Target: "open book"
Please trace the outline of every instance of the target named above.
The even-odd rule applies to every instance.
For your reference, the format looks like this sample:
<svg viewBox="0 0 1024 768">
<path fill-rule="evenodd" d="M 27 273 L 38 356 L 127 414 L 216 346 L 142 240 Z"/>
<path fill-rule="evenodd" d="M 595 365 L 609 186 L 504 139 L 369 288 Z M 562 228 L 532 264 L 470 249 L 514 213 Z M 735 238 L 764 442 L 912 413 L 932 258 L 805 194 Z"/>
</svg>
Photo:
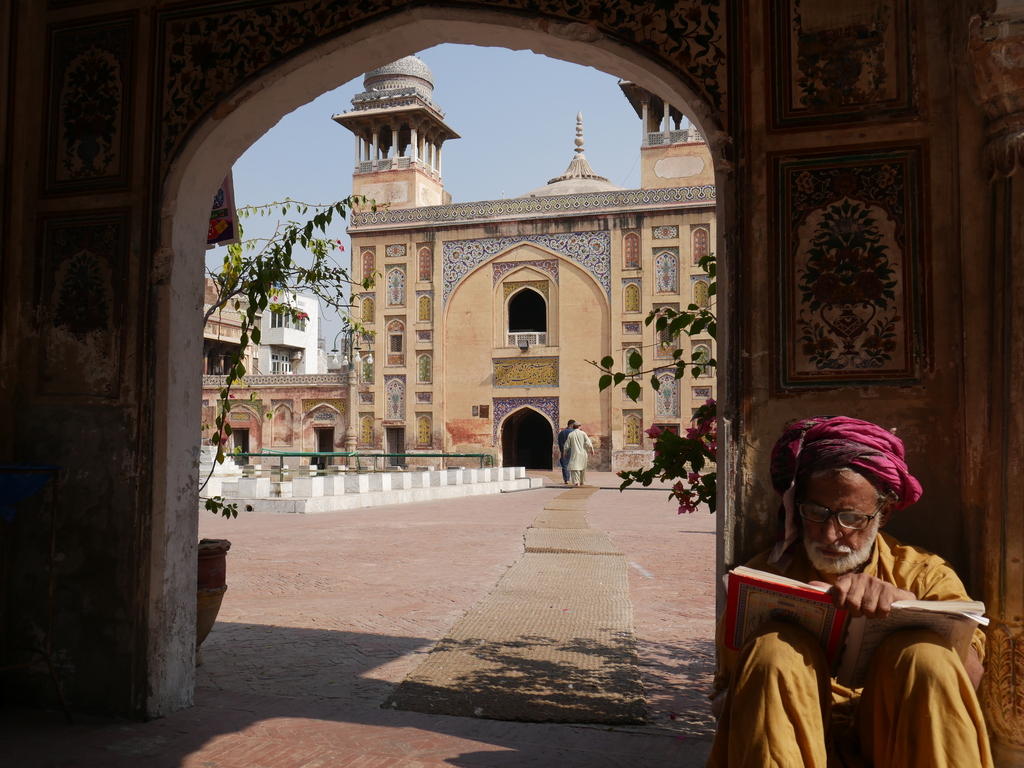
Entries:
<svg viewBox="0 0 1024 768">
<path fill-rule="evenodd" d="M 847 611 L 834 608 L 828 589 L 741 566 L 728 573 L 725 641 L 728 648 L 739 650 L 750 635 L 766 621 L 775 619 L 797 624 L 807 630 L 817 639 L 834 670 L 838 661 L 837 682 L 855 688 L 862 686 L 870 660 L 881 641 L 893 632 L 904 629 L 927 628 L 947 638 L 963 660 L 967 657 L 974 628 L 989 623 L 983 616 L 985 605 L 978 601 L 932 601 L 908 600 L 895 602 L 890 613 L 885 619 L 849 618 Z"/>
</svg>

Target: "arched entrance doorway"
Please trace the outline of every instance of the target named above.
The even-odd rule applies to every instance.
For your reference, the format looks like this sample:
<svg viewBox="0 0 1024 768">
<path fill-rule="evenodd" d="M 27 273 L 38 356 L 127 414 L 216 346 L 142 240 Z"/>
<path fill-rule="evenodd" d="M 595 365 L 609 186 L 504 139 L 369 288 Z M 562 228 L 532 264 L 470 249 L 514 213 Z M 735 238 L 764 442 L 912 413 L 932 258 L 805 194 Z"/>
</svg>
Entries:
<svg viewBox="0 0 1024 768">
<path fill-rule="evenodd" d="M 510 11 L 416 9 L 387 16 L 278 59 L 261 71 L 258 88 L 223 97 L 220 109 L 211 109 L 197 122 L 178 125 L 160 143 L 166 153 L 157 172 L 164 178 L 160 202 L 153 303 L 162 353 L 157 359 L 155 374 L 156 399 L 172 418 L 155 419 L 153 465 L 162 468 L 161 480 L 154 485 L 151 582 L 162 586 L 149 595 L 150 643 L 146 713 L 154 717 L 191 703 L 194 672 L 187 659 L 194 642 L 194 616 L 189 610 L 191 549 L 197 537 L 197 498 L 190 450 L 200 430 L 197 388 L 180 385 L 176 371 L 201 371 L 202 359 L 192 340 L 202 336 L 202 323 L 194 307 L 203 290 L 201 267 L 209 221 L 209 202 L 232 162 L 287 113 L 342 83 L 401 57 L 446 42 L 521 48 L 605 71 L 633 82 L 681 108 L 706 138 L 716 160 L 729 140 L 713 107 L 667 61 L 659 63 L 639 47 L 593 29 L 574 26 L 552 33 Z M 530 454 L 529 466 L 551 469 L 552 428 L 545 421 L 547 453 L 531 442 L 542 429 L 519 423 L 513 453 L 520 439 L 529 442 L 521 450 Z M 733 208 L 729 204 L 732 180 L 723 178 L 719 192 L 721 231 L 729 231 Z"/>
<path fill-rule="evenodd" d="M 508 466 L 522 466 L 528 469 L 552 470 L 553 429 L 547 419 L 537 412 L 529 408 L 522 408 L 507 417 L 502 427 L 502 445 L 503 465 Z"/>
</svg>

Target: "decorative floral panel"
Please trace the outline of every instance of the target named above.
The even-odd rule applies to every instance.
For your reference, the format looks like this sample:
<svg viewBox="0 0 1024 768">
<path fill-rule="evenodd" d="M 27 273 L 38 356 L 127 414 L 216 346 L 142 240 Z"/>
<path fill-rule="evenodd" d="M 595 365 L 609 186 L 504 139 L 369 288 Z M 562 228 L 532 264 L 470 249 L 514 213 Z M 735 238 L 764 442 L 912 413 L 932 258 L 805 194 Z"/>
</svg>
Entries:
<svg viewBox="0 0 1024 768">
<path fill-rule="evenodd" d="M 424 392 L 416 392 L 416 402 L 420 404 L 428 404 L 432 403 L 432 392 L 428 391 Z"/>
<path fill-rule="evenodd" d="M 371 404 L 375 402 L 374 392 L 371 391 L 367 392 L 359 392 L 359 400 L 361 404 Z"/>
<path fill-rule="evenodd" d="M 643 410 L 623 410 L 623 438 L 624 446 L 631 447 L 637 447 L 642 446 L 643 434 Z"/>
<path fill-rule="evenodd" d="M 406 257 L 406 245 L 402 244 L 392 244 L 386 246 L 385 251 L 386 258 Z"/>
<path fill-rule="evenodd" d="M 700 260 L 710 254 L 710 229 L 705 225 L 692 225 L 691 229 L 692 247 L 692 262 L 694 266 L 699 265 Z"/>
<path fill-rule="evenodd" d="M 334 422 L 338 421 L 338 415 L 329 409 L 321 409 L 316 411 L 312 415 L 312 420 L 320 422 Z"/>
<path fill-rule="evenodd" d="M 363 299 L 362 303 L 361 318 L 363 323 L 373 323 L 375 318 L 375 303 L 372 297 L 367 296 Z"/>
<path fill-rule="evenodd" d="M 552 397 L 500 397 L 492 398 L 492 445 L 498 445 L 499 428 L 506 417 L 521 408 L 530 408 L 547 416 L 551 423 L 553 430 L 557 433 L 559 422 L 559 399 L 556 395 Z"/>
<path fill-rule="evenodd" d="M 641 284 L 639 280 L 623 280 L 623 311 L 629 313 L 637 313 L 641 311 Z"/>
<path fill-rule="evenodd" d="M 372 277 L 375 269 L 375 249 L 371 248 L 365 248 L 362 252 L 362 278 L 365 279 Z"/>
<path fill-rule="evenodd" d="M 517 245 L 527 243 L 536 245 L 559 254 L 581 266 L 595 278 L 610 299 L 611 287 L 610 233 L 606 231 L 582 233 L 539 234 L 456 241 L 446 241 L 443 245 L 443 303 L 446 303 L 451 293 L 462 280 L 479 265 Z M 513 262 L 517 266 L 528 262 Z"/>
<path fill-rule="evenodd" d="M 432 359 L 430 355 L 424 354 L 418 357 L 417 368 L 417 379 L 418 383 L 432 383 Z"/>
<path fill-rule="evenodd" d="M 558 282 L 558 259 L 546 259 L 542 260 L 499 262 L 492 263 L 492 285 L 496 285 L 505 274 L 514 269 L 525 266 L 531 267 L 540 271 L 546 272 L 552 276 L 556 285 Z"/>
<path fill-rule="evenodd" d="M 45 220 L 43 227 L 40 273 L 42 291 L 36 317 L 40 321 L 38 387 L 39 394 L 68 397 L 81 396 L 94 398 L 117 399 L 121 393 L 122 299 L 126 292 L 124 286 L 129 227 L 128 213 L 107 211 Z"/>
<path fill-rule="evenodd" d="M 861 153 L 776 157 L 772 163 L 779 203 L 774 221 L 781 306 L 779 332 L 779 381 L 783 387 L 860 386 L 870 382 L 914 383 L 919 380 L 918 362 L 924 346 L 919 308 L 928 303 L 920 297 L 920 275 L 924 268 L 925 234 L 922 181 L 924 147 L 916 145 Z"/>
<path fill-rule="evenodd" d="M 659 389 L 655 394 L 655 417 L 679 417 L 679 390 L 678 381 L 672 372 L 666 372 L 657 376 L 660 385 Z"/>
<path fill-rule="evenodd" d="M 709 284 L 707 279 L 694 279 L 692 282 L 692 303 L 699 308 L 708 308 L 710 303 L 709 290 Z"/>
<path fill-rule="evenodd" d="M 405 330 L 405 324 L 400 318 L 392 318 L 387 324 L 386 328 L 388 335 L 399 334 L 404 334 Z M 401 347 L 397 350 L 392 351 L 401 351 Z"/>
<path fill-rule="evenodd" d="M 692 387 L 692 399 L 697 400 L 706 400 L 712 398 L 712 391 L 711 387 Z"/>
<path fill-rule="evenodd" d="M 362 414 L 360 420 L 360 426 L 359 441 L 362 446 L 371 446 L 374 442 L 374 419 L 372 414 Z"/>
<path fill-rule="evenodd" d="M 343 399 L 333 398 L 329 399 L 323 398 L 317 398 L 313 399 L 302 399 L 302 410 L 305 415 L 314 409 L 322 405 L 327 405 L 337 409 L 340 413 L 344 415 L 346 411 L 346 401 Z"/>
<path fill-rule="evenodd" d="M 371 0 L 354 4 L 320 0 L 295 0 L 270 3 L 253 1 L 217 5 L 157 7 L 153 14 L 157 102 L 154 123 L 159 129 L 157 144 L 162 171 L 172 160 L 193 126 L 246 81 L 258 82 L 267 72 L 299 51 L 313 50 L 320 41 L 345 41 L 345 35 L 418 5 L 412 2 Z M 626 47 L 647 49 L 662 66 L 669 67 L 714 111 L 720 124 L 728 126 L 730 98 L 725 68 L 729 35 L 725 22 L 729 16 L 720 0 L 684 0 L 675 3 L 627 5 L 605 13 L 600 7 L 557 0 L 505 0 L 494 10 L 510 14 L 510 19 L 527 13 L 568 29 L 587 27 L 594 36 L 604 37 Z M 474 3 L 460 2 L 455 7 L 476 8 Z"/>
<path fill-rule="evenodd" d="M 655 240 L 678 239 L 679 235 L 679 227 L 674 225 L 656 226 L 652 228 L 652 236 Z"/>
<path fill-rule="evenodd" d="M 679 293 L 678 249 L 662 249 L 656 253 L 654 258 L 655 280 L 655 291 L 659 293 Z"/>
<path fill-rule="evenodd" d="M 232 422 L 247 422 L 252 420 L 253 414 L 243 407 L 233 406 L 228 418 Z"/>
<path fill-rule="evenodd" d="M 385 399 L 385 419 L 390 421 L 405 420 L 405 376 L 399 375 L 387 375 L 385 379 L 384 387 Z"/>
<path fill-rule="evenodd" d="M 641 245 L 639 233 L 631 232 L 625 235 L 623 241 L 623 269 L 641 269 Z"/>
<path fill-rule="evenodd" d="M 530 288 L 542 294 L 545 298 L 549 298 L 549 291 L 550 283 L 545 280 L 540 280 L 536 281 L 510 281 L 503 284 L 503 298 L 507 300 L 510 295 L 522 288 Z"/>
<path fill-rule="evenodd" d="M 642 333 L 643 323 L 639 321 L 622 322 L 622 329 L 623 335 L 638 335 Z"/>
<path fill-rule="evenodd" d="M 366 384 L 372 384 L 374 381 L 374 364 L 370 360 L 369 355 L 363 357 L 361 372 L 361 383 Z"/>
<path fill-rule="evenodd" d="M 405 357 L 404 353 L 387 353 L 386 360 L 386 365 L 390 367 L 404 367 L 405 363 Z"/>
<path fill-rule="evenodd" d="M 629 365 L 630 356 L 635 352 L 642 354 L 642 350 L 636 347 L 628 347 L 623 349 L 622 356 L 623 360 L 622 364 L 623 366 L 622 370 L 627 375 L 636 375 L 640 370 Z"/>
<path fill-rule="evenodd" d="M 552 386 L 557 387 L 559 383 L 559 357 L 525 357 L 523 358 L 504 358 L 492 360 L 492 381 L 494 387 Z"/>
<path fill-rule="evenodd" d="M 772 123 L 777 128 L 880 119 L 915 112 L 914 64 L 915 57 L 912 24 L 908 23 L 911 10 L 910 0 L 779 0 L 771 3 L 770 37 L 772 72 Z"/>
<path fill-rule="evenodd" d="M 673 358 L 673 354 L 677 347 L 677 337 L 674 337 L 668 329 L 660 331 L 656 331 L 656 323 L 652 322 L 650 328 L 655 331 L 655 358 L 668 359 Z M 679 312 L 679 305 L 676 303 L 662 303 L 654 305 L 653 309 L 658 309 L 665 308 Z"/>
<path fill-rule="evenodd" d="M 405 306 L 406 277 L 403 265 L 398 265 L 388 270 L 386 282 L 387 296 L 387 302 L 388 306 Z"/>
<path fill-rule="evenodd" d="M 432 443 L 432 419 L 430 415 L 425 414 L 417 415 L 416 443 L 420 446 L 430 446 Z"/>
<path fill-rule="evenodd" d="M 418 322 L 430 322 L 432 319 L 432 293 L 417 293 L 417 318 Z"/>
<path fill-rule="evenodd" d="M 428 282 L 432 281 L 433 275 L 433 266 L 432 251 L 430 247 L 423 246 L 419 249 L 418 256 L 418 280 L 422 282 Z"/>
<path fill-rule="evenodd" d="M 706 365 L 712 358 L 710 347 L 705 344 L 695 344 L 692 349 L 692 355 L 696 355 L 696 357 L 691 357 L 691 361 L 694 365 L 703 367 L 700 374 L 701 379 L 712 376 L 712 370 L 710 366 Z"/>
<path fill-rule="evenodd" d="M 63 193 L 126 187 L 129 176 L 130 105 L 134 103 L 133 87 L 135 22 L 134 16 L 94 25 L 53 29 L 50 46 L 50 100 L 48 120 L 45 178 L 45 192 Z"/>
</svg>

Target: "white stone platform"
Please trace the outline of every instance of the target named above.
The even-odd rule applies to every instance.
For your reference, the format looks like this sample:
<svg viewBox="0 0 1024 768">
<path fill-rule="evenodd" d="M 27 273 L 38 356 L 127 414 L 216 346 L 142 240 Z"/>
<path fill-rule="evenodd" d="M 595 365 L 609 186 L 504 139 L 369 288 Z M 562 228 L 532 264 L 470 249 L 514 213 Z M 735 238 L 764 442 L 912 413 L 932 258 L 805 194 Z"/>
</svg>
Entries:
<svg viewBox="0 0 1024 768">
<path fill-rule="evenodd" d="M 299 514 L 310 514 L 368 507 L 473 496 L 532 489 L 543 486 L 542 478 L 527 478 L 523 467 L 497 467 L 493 468 L 436 470 L 415 469 L 370 473 L 349 471 L 305 477 L 297 476 L 278 482 L 268 477 L 252 477 L 215 474 L 202 494 L 206 497 L 220 495 L 228 502 L 237 504 L 240 511 L 273 512 Z"/>
</svg>

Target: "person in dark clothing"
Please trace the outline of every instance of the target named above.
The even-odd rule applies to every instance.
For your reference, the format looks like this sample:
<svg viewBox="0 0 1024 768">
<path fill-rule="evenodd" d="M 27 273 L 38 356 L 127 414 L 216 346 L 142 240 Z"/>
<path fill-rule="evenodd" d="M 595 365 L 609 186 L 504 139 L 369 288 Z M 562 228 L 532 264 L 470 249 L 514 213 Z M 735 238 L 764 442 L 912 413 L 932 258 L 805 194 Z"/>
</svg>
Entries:
<svg viewBox="0 0 1024 768">
<path fill-rule="evenodd" d="M 559 467 L 560 465 L 564 483 L 568 485 L 570 477 L 568 466 L 569 457 L 565 450 L 565 442 L 569 435 L 573 431 L 576 421 L 571 419 L 567 423 L 566 428 L 560 431 L 557 437 L 557 441 L 560 452 Z"/>
</svg>

